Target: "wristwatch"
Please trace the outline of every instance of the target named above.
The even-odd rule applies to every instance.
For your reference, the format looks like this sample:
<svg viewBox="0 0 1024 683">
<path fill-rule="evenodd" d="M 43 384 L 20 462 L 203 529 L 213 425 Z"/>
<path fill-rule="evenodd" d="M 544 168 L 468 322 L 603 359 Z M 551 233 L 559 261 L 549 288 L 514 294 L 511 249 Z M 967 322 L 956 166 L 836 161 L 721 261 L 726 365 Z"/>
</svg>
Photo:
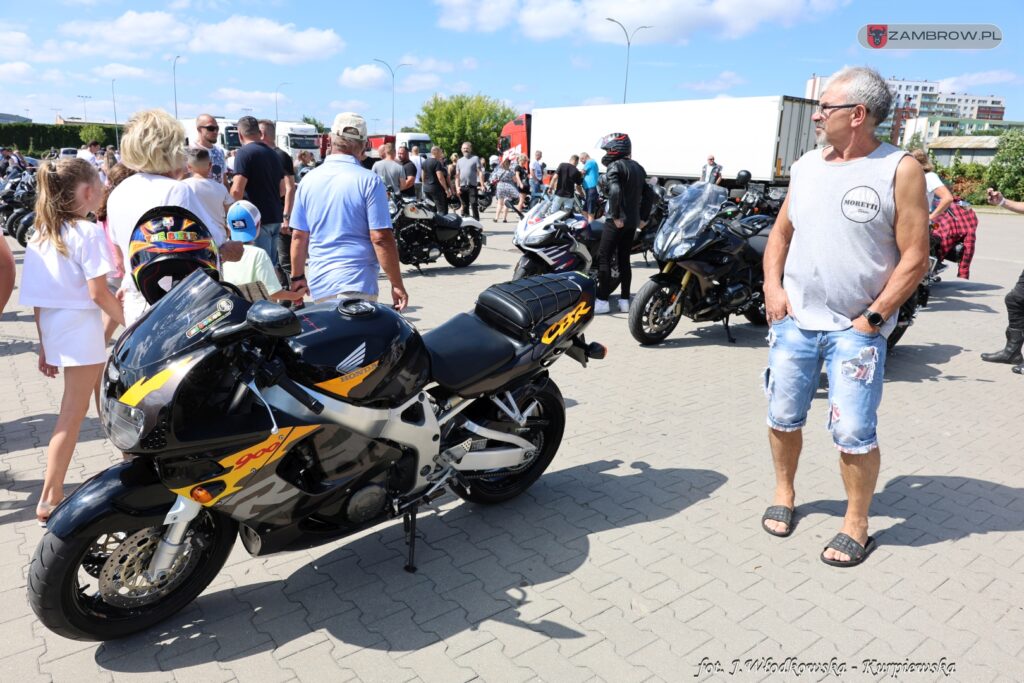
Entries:
<svg viewBox="0 0 1024 683">
<path fill-rule="evenodd" d="M 305 275 L 300 275 L 296 276 L 293 276 L 290 278 L 291 282 L 297 282 L 302 281 L 306 279 Z"/>
<path fill-rule="evenodd" d="M 875 312 L 870 309 L 866 309 L 862 314 L 862 315 L 872 327 L 879 328 L 887 321 L 880 313 Z"/>
</svg>

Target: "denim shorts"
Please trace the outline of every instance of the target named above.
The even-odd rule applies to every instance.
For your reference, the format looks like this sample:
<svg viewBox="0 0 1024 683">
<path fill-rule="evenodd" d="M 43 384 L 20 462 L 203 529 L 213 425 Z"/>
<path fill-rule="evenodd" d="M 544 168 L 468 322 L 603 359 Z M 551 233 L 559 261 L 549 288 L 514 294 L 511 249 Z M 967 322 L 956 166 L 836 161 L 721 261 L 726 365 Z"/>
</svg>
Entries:
<svg viewBox="0 0 1024 683">
<path fill-rule="evenodd" d="M 810 331 L 799 328 L 791 317 L 787 317 L 771 326 L 769 334 L 769 364 L 764 374 L 764 389 L 768 399 L 768 425 L 777 431 L 799 431 L 805 424 L 812 399 L 818 387 L 820 371 L 824 365 L 828 379 L 829 414 L 827 424 L 837 448 L 843 453 L 864 454 L 877 447 L 877 409 L 881 401 L 887 340 L 880 334 L 866 334 L 853 328 L 839 331 Z"/>
</svg>

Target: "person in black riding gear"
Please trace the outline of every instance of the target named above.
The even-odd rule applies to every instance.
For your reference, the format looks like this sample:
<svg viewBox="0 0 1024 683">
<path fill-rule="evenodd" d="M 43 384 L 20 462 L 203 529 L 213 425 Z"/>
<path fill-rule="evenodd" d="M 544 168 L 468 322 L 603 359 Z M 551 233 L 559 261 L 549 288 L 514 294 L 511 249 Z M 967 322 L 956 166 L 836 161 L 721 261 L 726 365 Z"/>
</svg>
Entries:
<svg viewBox="0 0 1024 683">
<path fill-rule="evenodd" d="M 627 312 L 629 308 L 631 279 L 630 250 L 636 231 L 647 218 L 653 205 L 653 192 L 646 180 L 646 172 L 642 166 L 631 158 L 631 141 L 627 134 L 613 133 L 601 139 L 598 146 L 606 152 L 601 161 L 606 168 L 605 182 L 607 206 L 606 215 L 606 224 L 601 237 L 598 268 L 599 278 L 595 314 L 607 313 L 610 309 L 608 299 L 612 292 L 611 271 L 613 260 L 617 261 L 621 285 L 619 312 Z"/>
</svg>

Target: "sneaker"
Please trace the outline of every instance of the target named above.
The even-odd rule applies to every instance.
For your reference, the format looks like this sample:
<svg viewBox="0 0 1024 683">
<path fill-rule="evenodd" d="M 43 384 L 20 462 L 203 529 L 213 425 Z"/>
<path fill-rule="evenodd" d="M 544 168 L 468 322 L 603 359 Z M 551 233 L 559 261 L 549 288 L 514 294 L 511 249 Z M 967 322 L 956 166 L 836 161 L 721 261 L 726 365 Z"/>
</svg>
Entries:
<svg viewBox="0 0 1024 683">
<path fill-rule="evenodd" d="M 628 313 L 630 308 L 630 300 L 627 298 L 619 298 L 618 303 L 618 307 L 620 312 L 624 313 Z"/>
<path fill-rule="evenodd" d="M 610 308 L 608 300 L 603 300 L 597 299 L 595 302 L 595 315 L 606 314 L 610 312 Z"/>
</svg>

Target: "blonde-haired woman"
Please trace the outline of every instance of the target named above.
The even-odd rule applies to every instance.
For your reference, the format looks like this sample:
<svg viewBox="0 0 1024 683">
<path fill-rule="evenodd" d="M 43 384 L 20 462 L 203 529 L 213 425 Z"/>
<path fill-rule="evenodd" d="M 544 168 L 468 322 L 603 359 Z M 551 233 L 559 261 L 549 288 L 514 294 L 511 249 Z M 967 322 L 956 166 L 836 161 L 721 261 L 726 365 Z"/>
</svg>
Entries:
<svg viewBox="0 0 1024 683">
<path fill-rule="evenodd" d="M 36 511 L 37 520 L 44 526 L 53 509 L 63 498 L 63 484 L 89 402 L 107 357 L 102 312 L 118 323 L 124 323 L 121 306 L 107 287 L 107 277 L 114 267 L 102 228 L 85 218 L 99 208 L 104 192 L 98 172 L 92 164 L 82 159 L 43 162 L 37 174 L 36 235 L 26 248 L 20 296 L 20 304 L 33 307 L 40 339 L 38 367 L 43 374 L 53 379 L 63 369 L 65 385 L 58 418 L 47 451 L 47 463 L 42 493 Z"/>
<path fill-rule="evenodd" d="M 121 162 L 137 173 L 125 180 L 112 191 L 107 200 L 107 220 L 114 243 L 124 257 L 126 273 L 132 268 L 127 260 L 132 232 L 141 216 L 151 209 L 162 206 L 177 206 L 191 211 L 207 226 L 219 248 L 221 260 L 238 261 L 242 253 L 242 244 L 228 241 L 224 230 L 208 215 L 192 189 L 180 180 L 186 172 L 185 131 L 181 124 L 168 113 L 160 109 L 139 111 L 128 120 L 121 141 Z M 124 277 L 122 288 L 126 324 L 130 325 L 142 315 L 148 305 L 137 289 L 133 277 Z"/>
</svg>

